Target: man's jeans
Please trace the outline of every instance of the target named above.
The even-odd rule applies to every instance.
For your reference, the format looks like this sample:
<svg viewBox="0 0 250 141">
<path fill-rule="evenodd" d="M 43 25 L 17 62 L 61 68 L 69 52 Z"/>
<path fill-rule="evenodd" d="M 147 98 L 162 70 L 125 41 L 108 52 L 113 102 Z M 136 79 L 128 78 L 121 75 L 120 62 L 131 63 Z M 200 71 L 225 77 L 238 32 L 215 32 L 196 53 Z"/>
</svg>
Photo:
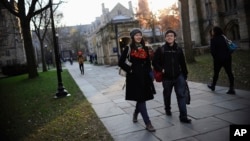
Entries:
<svg viewBox="0 0 250 141">
<path fill-rule="evenodd" d="M 185 91 L 185 85 L 186 81 L 183 76 L 181 73 L 176 79 L 172 80 L 164 79 L 162 83 L 163 87 L 163 95 L 165 107 L 166 112 L 171 110 L 171 97 L 172 89 L 174 86 L 174 88 L 176 95 L 179 109 L 180 113 L 180 118 L 186 118 L 187 116 L 186 102 Z"/>
</svg>

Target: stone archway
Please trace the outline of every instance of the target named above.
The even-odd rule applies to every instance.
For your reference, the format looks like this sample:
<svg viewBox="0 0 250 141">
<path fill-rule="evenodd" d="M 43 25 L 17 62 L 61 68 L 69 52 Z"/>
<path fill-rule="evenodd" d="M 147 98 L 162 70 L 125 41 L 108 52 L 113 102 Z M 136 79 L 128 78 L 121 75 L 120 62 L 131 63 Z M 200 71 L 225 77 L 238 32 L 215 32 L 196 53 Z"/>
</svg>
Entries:
<svg viewBox="0 0 250 141">
<path fill-rule="evenodd" d="M 120 54 L 121 54 L 126 46 L 129 45 L 130 41 L 130 37 L 122 37 L 120 38 L 119 39 L 119 48 Z"/>
<path fill-rule="evenodd" d="M 240 39 L 239 25 L 238 20 L 234 19 L 236 20 L 232 20 L 229 22 L 228 23 L 225 27 L 224 30 L 225 34 L 229 37 L 228 38 L 234 41 L 239 41 Z"/>
</svg>

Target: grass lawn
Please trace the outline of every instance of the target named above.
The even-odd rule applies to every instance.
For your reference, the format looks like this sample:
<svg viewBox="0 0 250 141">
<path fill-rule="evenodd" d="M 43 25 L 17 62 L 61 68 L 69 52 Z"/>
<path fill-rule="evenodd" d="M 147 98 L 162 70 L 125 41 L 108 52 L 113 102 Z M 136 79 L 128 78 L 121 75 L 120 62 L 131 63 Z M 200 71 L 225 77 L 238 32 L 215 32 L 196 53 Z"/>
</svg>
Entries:
<svg viewBox="0 0 250 141">
<path fill-rule="evenodd" d="M 250 50 L 246 51 L 238 50 L 232 54 L 232 66 L 233 72 L 235 79 L 235 88 L 237 89 L 250 90 L 250 62 L 249 64 L 250 56 Z M 189 73 L 188 78 L 189 81 L 192 81 L 204 83 L 209 83 L 212 81 L 213 73 L 213 62 L 212 58 L 210 54 L 209 54 L 204 55 L 195 57 L 196 61 L 196 63 L 191 64 L 187 64 Z M 224 69 L 222 69 L 220 73 L 217 85 L 229 87 L 229 81 Z"/>
<path fill-rule="evenodd" d="M 98 140 L 103 141 L 109 141 L 113 140 L 109 133 L 99 119 L 89 103 L 84 96 L 66 69 L 62 73 L 62 77 L 64 85 L 71 95 L 72 96 L 56 99 L 54 98 L 57 88 L 57 78 L 56 71 L 51 71 L 39 73 L 39 77 L 34 79 L 27 79 L 28 75 L 23 75 L 1 79 L 0 80 L 0 92 L 1 96 L 0 103 L 1 108 L 0 117 L 0 140 L 9 141 L 16 141 L 20 140 L 25 141 L 42 141 L 46 140 L 51 141 L 80 141 L 84 140 L 89 141 L 94 141 Z"/>
</svg>

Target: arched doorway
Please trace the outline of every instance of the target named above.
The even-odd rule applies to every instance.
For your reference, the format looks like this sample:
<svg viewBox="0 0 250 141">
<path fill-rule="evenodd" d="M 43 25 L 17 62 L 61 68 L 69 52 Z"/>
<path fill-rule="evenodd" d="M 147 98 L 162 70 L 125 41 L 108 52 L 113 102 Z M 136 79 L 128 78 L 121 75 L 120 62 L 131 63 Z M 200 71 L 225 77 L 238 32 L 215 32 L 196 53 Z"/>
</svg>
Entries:
<svg viewBox="0 0 250 141">
<path fill-rule="evenodd" d="M 123 37 L 119 38 L 119 47 L 120 55 L 122 53 L 125 47 L 129 44 L 130 40 L 130 38 L 128 37 Z"/>
<path fill-rule="evenodd" d="M 225 33 L 228 37 L 230 39 L 234 41 L 236 41 L 240 40 L 240 38 L 239 25 L 238 20 L 231 20 L 225 27 Z"/>
</svg>

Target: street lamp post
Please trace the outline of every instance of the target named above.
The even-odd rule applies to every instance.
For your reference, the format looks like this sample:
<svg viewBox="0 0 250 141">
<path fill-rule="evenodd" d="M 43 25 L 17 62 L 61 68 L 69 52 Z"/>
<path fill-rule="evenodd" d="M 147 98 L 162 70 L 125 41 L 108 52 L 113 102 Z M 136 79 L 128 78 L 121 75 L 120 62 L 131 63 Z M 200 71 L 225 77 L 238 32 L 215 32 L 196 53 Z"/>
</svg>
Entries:
<svg viewBox="0 0 250 141">
<path fill-rule="evenodd" d="M 53 13 L 52 0 L 50 0 L 50 5 L 51 21 L 52 30 L 53 40 L 54 46 L 55 58 L 57 71 L 58 87 L 56 94 L 54 97 L 54 98 L 58 98 L 66 96 L 70 96 L 70 95 L 64 87 L 62 82 L 61 71 L 61 67 L 59 55 L 58 46 L 58 37 L 56 36 L 54 22 Z"/>
<path fill-rule="evenodd" d="M 48 47 L 45 43 L 44 48 L 45 46 L 45 64 L 48 65 L 48 71 L 50 68 L 49 67 L 48 58 L 49 60 L 48 55 Z"/>
</svg>

